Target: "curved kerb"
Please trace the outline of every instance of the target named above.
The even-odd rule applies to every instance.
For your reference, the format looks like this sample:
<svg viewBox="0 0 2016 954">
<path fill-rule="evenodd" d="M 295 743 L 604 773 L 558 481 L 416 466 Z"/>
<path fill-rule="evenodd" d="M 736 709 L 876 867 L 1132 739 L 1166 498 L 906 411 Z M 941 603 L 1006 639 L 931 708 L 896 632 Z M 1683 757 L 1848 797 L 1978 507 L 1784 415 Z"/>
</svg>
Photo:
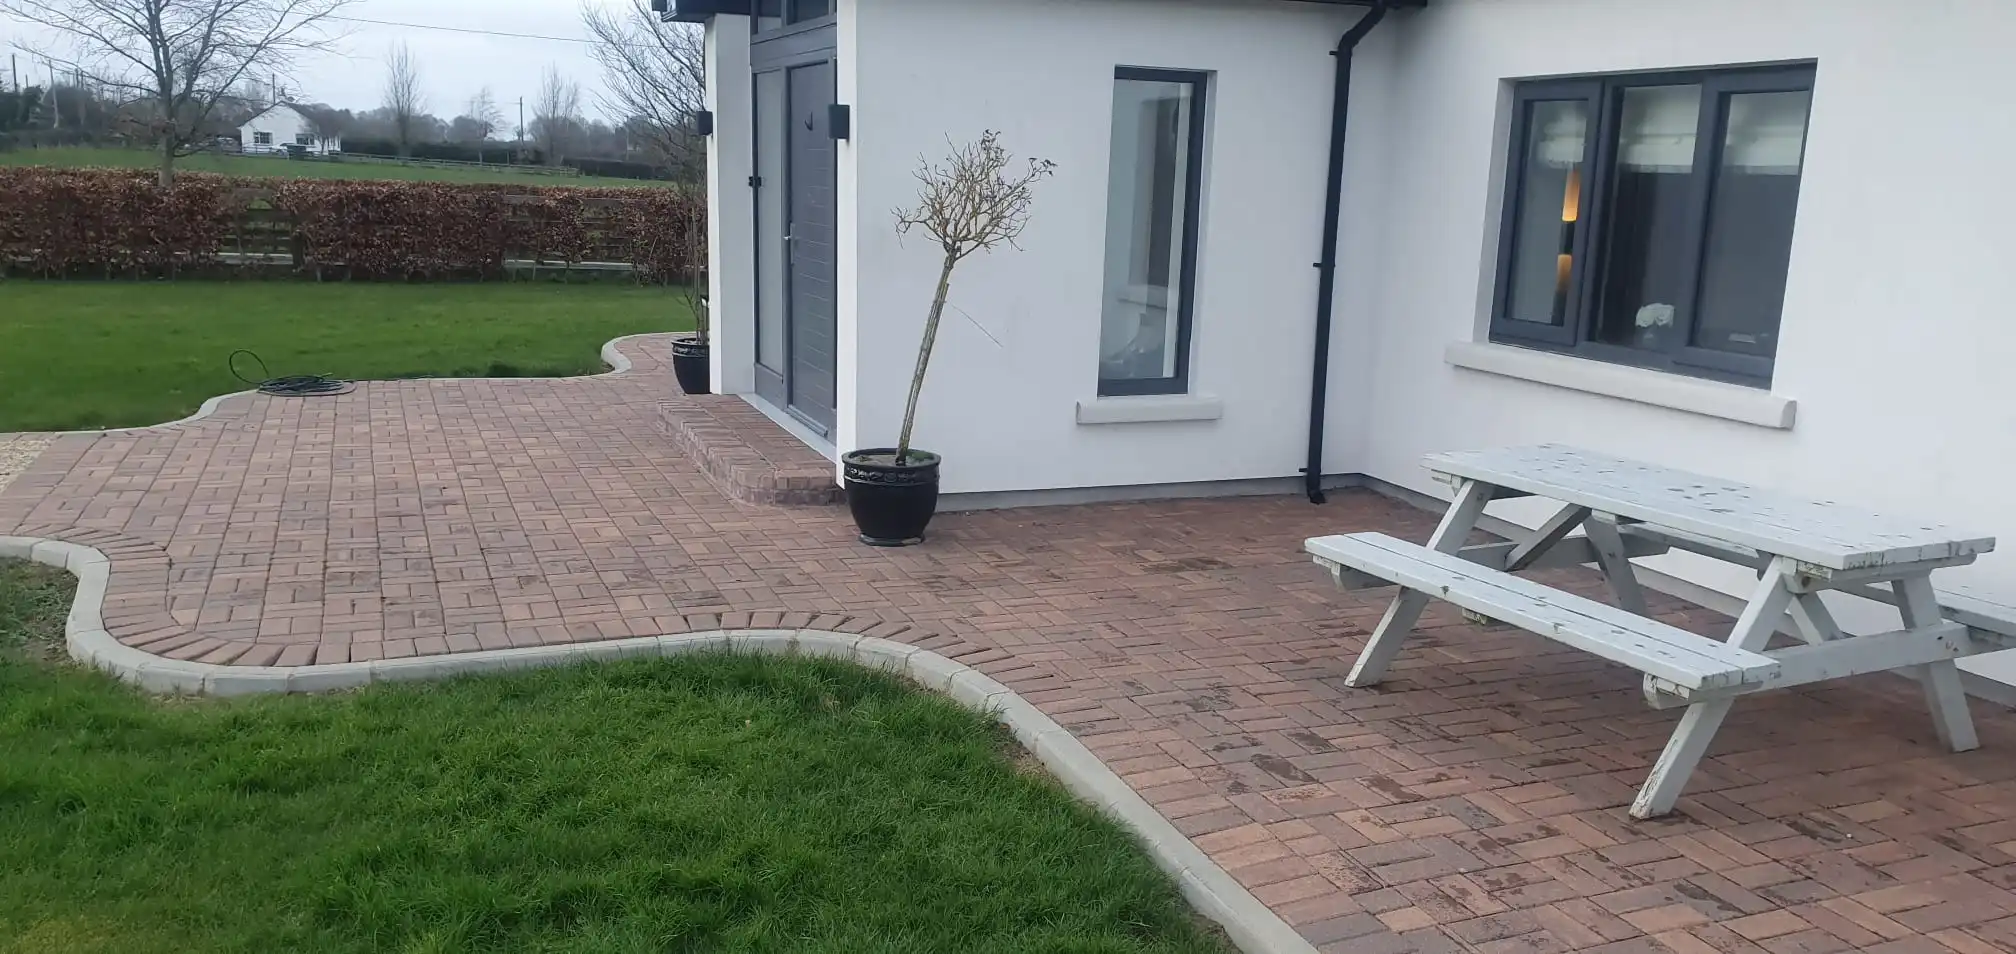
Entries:
<svg viewBox="0 0 2016 954">
<path fill-rule="evenodd" d="M 978 670 L 927 650 L 880 638 L 811 629 L 744 629 L 463 653 L 455 655 L 294 667 L 239 667 L 167 659 L 122 644 L 105 629 L 100 615 L 112 564 L 102 551 L 81 544 L 27 537 L 0 537 L 0 557 L 16 557 L 67 570 L 77 577 L 77 592 L 66 623 L 66 647 L 73 658 L 151 692 L 230 696 L 339 690 L 386 682 L 433 680 L 465 675 L 631 658 L 664 657 L 715 649 L 841 659 L 899 675 L 999 721 L 1073 793 L 1130 829 L 1198 911 L 1224 928 L 1238 949 L 1249 954 L 1316 954 L 1315 948 L 1214 862 L 1064 728 L 1013 691 Z"/>
<path fill-rule="evenodd" d="M 618 347 L 624 342 L 663 333 L 643 333 L 617 337 L 607 342 L 600 349 L 600 357 L 610 370 L 590 375 L 539 378 L 529 377 L 499 378 L 438 378 L 429 380 L 561 381 L 566 380 L 589 380 L 627 374 L 633 369 L 633 362 Z M 231 398 L 257 393 L 253 390 L 242 390 L 212 397 L 205 400 L 196 412 L 184 418 L 158 424 L 119 428 L 48 432 L 57 436 L 78 435 L 114 435 L 172 429 L 201 421 L 215 414 L 223 402 Z"/>
</svg>

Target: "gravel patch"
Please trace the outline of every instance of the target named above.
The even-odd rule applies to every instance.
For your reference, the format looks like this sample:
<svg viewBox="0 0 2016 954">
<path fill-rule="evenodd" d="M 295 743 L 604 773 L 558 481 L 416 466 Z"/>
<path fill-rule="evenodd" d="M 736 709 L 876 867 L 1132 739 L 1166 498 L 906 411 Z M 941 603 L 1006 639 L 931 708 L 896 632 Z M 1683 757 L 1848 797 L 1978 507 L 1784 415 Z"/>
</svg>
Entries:
<svg viewBox="0 0 2016 954">
<path fill-rule="evenodd" d="M 51 436 L 35 434 L 0 434 L 0 490 L 4 490 L 16 476 L 25 471 L 39 455 L 52 441 Z"/>
</svg>

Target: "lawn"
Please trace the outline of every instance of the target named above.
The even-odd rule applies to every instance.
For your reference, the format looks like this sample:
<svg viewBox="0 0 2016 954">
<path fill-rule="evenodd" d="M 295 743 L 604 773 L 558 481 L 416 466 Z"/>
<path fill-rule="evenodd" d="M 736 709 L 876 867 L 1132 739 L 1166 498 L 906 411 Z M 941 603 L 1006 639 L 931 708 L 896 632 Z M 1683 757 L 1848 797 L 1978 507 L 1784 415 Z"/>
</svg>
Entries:
<svg viewBox="0 0 2016 954">
<path fill-rule="evenodd" d="M 497 168 L 475 168 L 448 166 L 404 165 L 395 162 L 362 160 L 332 162 L 299 160 L 276 157 L 205 153 L 178 160 L 178 169 L 244 176 L 296 178 L 383 179 L 449 182 L 513 183 L 544 186 L 667 187 L 667 182 L 598 177 L 557 175 Z M 0 152 L 0 165 L 71 167 L 157 168 L 158 156 L 146 150 L 99 147 L 61 147 Z"/>
<path fill-rule="evenodd" d="M 721 655 L 555 670 L 310 697 L 159 702 L 47 657 L 59 636 L 70 580 L 42 568 L 0 560 L 0 823 L 0 954 L 152 954 L 156 952 L 547 952 L 789 952 L 811 954 L 1227 951 L 1125 833 L 1017 759 L 1010 739 L 990 721 L 895 679 L 840 663 Z"/>
<path fill-rule="evenodd" d="M 210 396 L 245 389 L 226 369 L 232 351 L 247 348 L 262 357 L 273 375 L 326 374 L 353 379 L 435 376 L 555 376 L 598 372 L 600 345 L 623 334 L 691 329 L 691 317 L 678 290 L 617 284 L 508 282 L 413 284 L 329 283 L 277 281 L 68 282 L 0 280 L 0 432 L 134 426 L 172 421 L 193 412 Z"/>
</svg>

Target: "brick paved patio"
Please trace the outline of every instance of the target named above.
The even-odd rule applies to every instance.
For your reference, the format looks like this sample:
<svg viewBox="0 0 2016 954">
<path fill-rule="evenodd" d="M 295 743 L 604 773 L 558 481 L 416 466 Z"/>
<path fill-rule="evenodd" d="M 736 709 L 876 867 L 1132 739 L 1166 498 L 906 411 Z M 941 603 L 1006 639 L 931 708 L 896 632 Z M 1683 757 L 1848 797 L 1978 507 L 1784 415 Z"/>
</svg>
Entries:
<svg viewBox="0 0 2016 954">
<path fill-rule="evenodd" d="M 732 501 L 665 436 L 659 407 L 674 391 L 648 339 L 633 373 L 588 380 L 375 382 L 334 400 L 230 399 L 212 419 L 154 432 L 58 438 L 0 497 L 0 531 L 87 542 L 115 560 L 105 622 L 121 641 L 170 657 L 245 665 L 335 662 L 753 625 L 818 626 L 919 642 L 989 672 L 1067 726 L 1205 850 L 1325 951 L 2016 951 L 2016 718 L 1976 703 L 1985 748 L 1959 757 L 1940 751 L 1914 687 L 1883 677 L 1744 700 L 1671 820 L 1634 824 L 1624 810 L 1678 714 L 1645 710 L 1634 674 L 1512 630 L 1475 628 L 1438 604 L 1381 691 L 1346 690 L 1341 679 L 1384 601 L 1336 593 L 1298 549 L 1308 535 L 1374 528 L 1421 540 L 1433 516 L 1366 492 L 1343 493 L 1321 509 L 1292 498 L 1163 502 L 945 515 L 925 548 L 891 551 L 858 547 L 842 508 L 759 506 Z M 1706 631 L 1727 621 L 1667 600 L 1657 608 L 1670 622 Z M 1599 580 L 1578 573 L 1553 579 L 1599 597 Z"/>
</svg>

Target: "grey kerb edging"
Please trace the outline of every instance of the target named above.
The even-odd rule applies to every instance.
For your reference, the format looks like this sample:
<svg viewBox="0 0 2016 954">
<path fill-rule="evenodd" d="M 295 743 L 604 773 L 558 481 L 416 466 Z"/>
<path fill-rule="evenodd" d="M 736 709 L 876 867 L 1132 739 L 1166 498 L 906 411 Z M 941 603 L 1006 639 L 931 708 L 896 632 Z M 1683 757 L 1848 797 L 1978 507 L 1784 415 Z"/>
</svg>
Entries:
<svg viewBox="0 0 2016 954">
<path fill-rule="evenodd" d="M 167 659 L 120 643 L 104 627 L 101 613 L 112 562 L 97 548 L 41 538 L 0 536 L 0 557 L 16 557 L 67 570 L 78 578 L 76 595 L 66 623 L 66 647 L 73 658 L 151 692 L 226 696 L 340 690 L 381 682 L 415 681 L 615 659 L 678 655 L 715 649 L 842 659 L 898 674 L 999 721 L 1071 791 L 1130 829 L 1198 911 L 1223 927 L 1240 950 L 1249 954 L 1316 954 L 1315 948 L 1207 856 L 1070 733 L 1016 693 L 976 669 L 927 650 L 885 639 L 809 629 L 747 629 L 635 638 L 581 644 L 482 651 L 443 656 L 295 667 L 239 667 Z"/>
</svg>

